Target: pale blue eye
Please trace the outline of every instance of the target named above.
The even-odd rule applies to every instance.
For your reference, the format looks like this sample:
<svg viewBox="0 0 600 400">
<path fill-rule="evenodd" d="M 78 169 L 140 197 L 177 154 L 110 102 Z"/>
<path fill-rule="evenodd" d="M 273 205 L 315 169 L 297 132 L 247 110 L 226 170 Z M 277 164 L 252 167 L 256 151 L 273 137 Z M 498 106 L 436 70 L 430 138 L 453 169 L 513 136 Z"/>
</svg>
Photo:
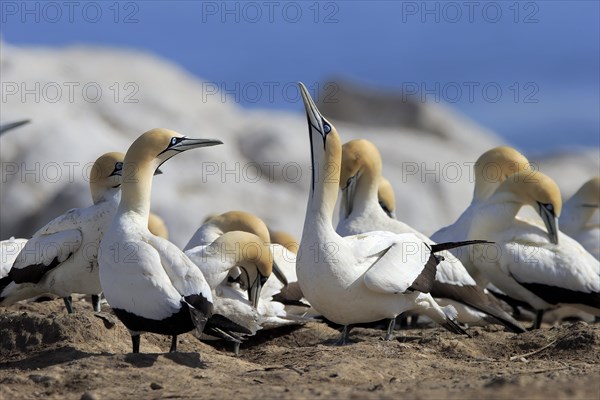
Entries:
<svg viewBox="0 0 600 400">
<path fill-rule="evenodd" d="M 331 129 L 331 128 L 328 124 L 324 124 L 324 131 L 325 133 L 329 133 Z"/>
<path fill-rule="evenodd" d="M 173 137 L 171 140 L 171 144 L 173 145 L 177 143 L 177 138 Z"/>
</svg>

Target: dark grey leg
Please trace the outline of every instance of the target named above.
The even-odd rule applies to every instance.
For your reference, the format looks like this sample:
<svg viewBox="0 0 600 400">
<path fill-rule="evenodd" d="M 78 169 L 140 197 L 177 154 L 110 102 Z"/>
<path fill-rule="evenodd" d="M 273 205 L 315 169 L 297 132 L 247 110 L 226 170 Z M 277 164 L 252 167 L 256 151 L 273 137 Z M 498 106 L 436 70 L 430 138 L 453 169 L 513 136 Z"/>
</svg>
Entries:
<svg viewBox="0 0 600 400">
<path fill-rule="evenodd" d="M 239 356 L 239 351 L 241 343 L 242 342 L 237 341 L 235 342 L 234 343 L 234 354 L 237 356 Z"/>
<path fill-rule="evenodd" d="M 414 329 L 418 328 L 418 324 L 419 316 L 418 314 L 414 314 L 411 316 L 411 320 L 410 327 Z"/>
<path fill-rule="evenodd" d="M 101 310 L 101 303 L 100 305 L 101 299 L 101 294 L 97 295 L 91 295 L 92 305 L 95 312 L 100 312 Z"/>
<path fill-rule="evenodd" d="M 133 335 L 131 336 L 132 340 L 133 353 L 139 353 L 140 345 L 140 336 L 138 333 L 137 335 Z"/>
<path fill-rule="evenodd" d="M 393 332 L 395 325 L 395 318 L 390 318 L 389 321 L 385 338 L 386 341 L 391 341 L 393 338 Z"/>
<path fill-rule="evenodd" d="M 171 346 L 169 352 L 172 353 L 177 351 L 177 335 L 173 335 L 172 338 Z"/>
<path fill-rule="evenodd" d="M 346 345 L 348 341 L 348 336 L 351 329 L 352 328 L 348 325 L 344 325 L 342 330 L 340 338 L 336 343 L 336 345 Z"/>
<path fill-rule="evenodd" d="M 63 297 L 64 303 L 66 307 L 68 314 L 73 313 L 72 302 L 72 297 L 70 296 L 66 297 Z"/>
<path fill-rule="evenodd" d="M 537 310 L 533 325 L 532 325 L 531 329 L 540 329 L 544 313 L 544 310 Z"/>
</svg>

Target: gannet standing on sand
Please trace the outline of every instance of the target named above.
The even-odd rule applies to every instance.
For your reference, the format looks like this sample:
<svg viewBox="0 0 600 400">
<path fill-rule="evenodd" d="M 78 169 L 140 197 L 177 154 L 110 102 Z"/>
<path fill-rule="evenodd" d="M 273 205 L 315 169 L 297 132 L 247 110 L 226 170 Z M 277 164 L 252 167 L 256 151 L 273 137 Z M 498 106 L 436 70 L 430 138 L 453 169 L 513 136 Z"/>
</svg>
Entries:
<svg viewBox="0 0 600 400">
<path fill-rule="evenodd" d="M 498 186 L 510 175 L 522 170 L 532 168 L 526 157 L 516 150 L 507 146 L 501 146 L 489 150 L 482 154 L 474 164 L 474 188 L 472 201 L 468 207 L 453 224 L 440 229 L 431 236 L 432 241 L 443 242 L 467 240 L 468 233 L 472 222 L 474 213 L 480 203 L 491 195 Z M 460 260 L 463 265 L 478 284 L 485 286 L 487 283 L 474 266 L 471 260 L 472 248 L 458 248 L 449 251 Z"/>
<path fill-rule="evenodd" d="M 153 174 L 160 165 L 179 153 L 195 148 L 223 144 L 217 139 L 190 139 L 168 129 L 154 129 L 146 132 L 136 139 L 126 153 L 123 171 L 122 197 L 115 216 L 102 239 L 99 256 L 100 278 L 105 297 L 114 312 L 131 332 L 133 352 L 138 354 L 140 345 L 140 332 L 150 332 L 172 336 L 171 352 L 176 351 L 177 335 L 196 329 L 197 333 L 201 333 L 208 318 L 212 312 L 212 296 L 208 285 L 201 272 L 191 260 L 171 242 L 151 234 L 148 229 L 149 208 Z"/>
<path fill-rule="evenodd" d="M 411 233 L 429 245 L 434 245 L 435 242 L 409 225 L 388 216 L 378 202 L 378 187 L 381 187 L 380 182 L 382 167 L 382 161 L 377 147 L 368 140 L 353 140 L 342 145 L 342 161 L 340 181 L 340 187 L 342 191 L 342 200 L 345 205 L 336 230 L 341 236 L 346 236 L 381 230 L 396 233 Z M 457 321 L 477 325 L 491 323 L 502 324 L 512 331 L 521 333 L 526 331 L 523 327 L 497 304 L 497 300 L 486 293 L 482 287 L 478 286 L 459 260 L 446 252 L 444 260 L 440 261 L 430 294 L 438 301 L 453 305 L 458 311 Z"/>
<path fill-rule="evenodd" d="M 237 334 L 255 334 L 258 329 L 268 329 L 307 322 L 308 319 L 303 316 L 309 306 L 300 307 L 288 305 L 287 301 L 299 301 L 303 298 L 297 282 L 295 267 L 295 255 L 280 244 L 270 243 L 270 235 L 266 225 L 261 219 L 249 213 L 241 211 L 231 211 L 213 217 L 199 228 L 185 248 L 186 255 L 200 267 L 213 290 L 214 314 L 224 316 L 227 320 L 214 317 L 210 318 L 204 332 L 236 342 L 236 350 L 239 345 Z M 266 251 L 262 251 L 262 257 L 269 256 L 268 265 L 268 277 L 273 270 L 279 276 L 272 275 L 264 282 L 260 298 L 255 308 L 251 308 L 251 295 L 247 296 L 243 289 L 247 284 L 240 284 L 240 278 L 244 276 L 240 268 L 234 264 L 228 263 L 222 256 L 220 262 L 216 261 L 206 262 L 213 246 L 222 243 L 216 248 L 231 247 L 228 254 L 236 249 L 235 243 L 225 241 L 224 235 L 233 232 L 244 232 L 250 235 L 227 236 L 241 241 L 236 246 L 265 246 Z M 214 270 L 227 271 L 226 275 L 221 271 L 217 278 L 209 279 L 208 275 L 214 276 Z M 230 334 L 236 340 L 219 334 L 219 331 Z M 249 262 L 240 255 L 238 262 Z M 266 260 L 256 265 L 266 265 Z M 237 325 L 232 325 L 228 321 L 233 321 Z M 217 328 L 216 333 L 213 328 Z"/>
<path fill-rule="evenodd" d="M 388 232 L 370 232 L 366 234 L 344 237 L 339 236 L 333 228 L 332 219 L 339 188 L 341 160 L 341 142 L 335 127 L 321 115 L 304 85 L 299 83 L 306 112 L 311 152 L 311 183 L 305 220 L 297 261 L 298 280 L 303 293 L 313 307 L 330 321 L 344 326 L 339 344 L 347 342 L 348 325 L 393 318 L 405 311 L 415 309 L 426 315 L 452 332 L 466 334 L 454 321 L 456 311 L 452 306 L 442 309 L 428 293 L 433 283 L 439 261 L 434 253 L 460 244 L 446 244 L 429 246 L 413 234 L 395 234 Z M 393 325 L 387 329 L 390 338 Z"/>
<path fill-rule="evenodd" d="M 599 211 L 600 205 L 600 175 L 586 182 L 568 201 L 564 203 L 562 212 L 560 218 L 560 230 L 580 243 L 589 252 L 597 259 L 600 259 L 600 226 L 598 219 L 594 220 L 591 218 Z"/>
<path fill-rule="evenodd" d="M 120 196 L 121 175 L 123 163 L 123 153 L 112 152 L 104 154 L 95 161 L 91 171 L 90 188 L 94 205 L 86 208 L 73 209 L 53 220 L 36 232 L 23 248 L 6 277 L 0 279 L 0 305 L 5 306 L 46 293 L 52 293 L 63 297 L 68 313 L 73 312 L 71 293 L 91 294 L 94 311 L 100 311 L 100 297 L 101 289 L 98 273 L 97 255 L 100 241 L 116 210 Z"/>
<path fill-rule="evenodd" d="M 534 327 L 539 328 L 545 310 L 557 305 L 571 305 L 595 315 L 600 315 L 600 263 L 577 242 L 558 230 L 558 216 L 560 216 L 562 203 L 559 188 L 553 180 L 540 172 L 530 171 L 521 171 L 507 178 L 490 197 L 482 201 L 474 213 L 468 237 L 492 240 L 496 245 L 474 245 L 473 260 L 476 267 L 488 278 L 490 282 L 511 297 L 528 303 L 538 311 Z M 516 215 L 524 205 L 533 206 L 544 222 L 547 231 L 533 221 L 519 219 Z"/>
</svg>

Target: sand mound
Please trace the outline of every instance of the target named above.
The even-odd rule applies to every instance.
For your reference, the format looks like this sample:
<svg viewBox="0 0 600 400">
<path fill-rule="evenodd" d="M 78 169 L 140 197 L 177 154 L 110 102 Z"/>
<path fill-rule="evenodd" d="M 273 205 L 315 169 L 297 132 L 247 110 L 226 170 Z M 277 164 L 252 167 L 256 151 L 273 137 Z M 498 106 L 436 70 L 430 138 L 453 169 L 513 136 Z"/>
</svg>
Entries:
<svg viewBox="0 0 600 400">
<path fill-rule="evenodd" d="M 600 326 L 577 323 L 517 335 L 504 332 L 495 327 L 470 329 L 473 338 L 454 335 L 439 328 L 397 331 L 397 339 L 390 342 L 381 341 L 384 332 L 373 329 L 355 328 L 350 335 L 355 344 L 339 347 L 331 345 L 339 333 L 325 324 L 314 322 L 297 329 L 288 328 L 263 333 L 242 346 L 240 357 L 233 356 L 226 344 L 200 342 L 190 334 L 179 336 L 179 353 L 167 354 L 170 338 L 149 334 L 143 335 L 141 347 L 143 354 L 130 354 L 130 336 L 122 324 L 105 308 L 103 313 L 93 313 L 86 302 L 76 302 L 74 314 L 66 315 L 61 299 L 53 301 L 18 305 L 0 311 L 0 398 L 12 399 L 37 397 L 86 399 L 171 397 L 178 398 L 311 398 L 317 397 L 408 398 L 598 398 L 600 387 L 597 376 L 600 359 Z"/>
</svg>

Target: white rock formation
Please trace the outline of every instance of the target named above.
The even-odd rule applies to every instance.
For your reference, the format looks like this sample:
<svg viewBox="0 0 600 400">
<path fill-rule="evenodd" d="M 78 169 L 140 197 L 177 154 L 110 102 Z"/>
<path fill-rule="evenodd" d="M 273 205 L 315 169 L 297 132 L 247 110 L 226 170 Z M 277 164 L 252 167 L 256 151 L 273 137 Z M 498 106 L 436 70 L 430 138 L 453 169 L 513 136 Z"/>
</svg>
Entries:
<svg viewBox="0 0 600 400">
<path fill-rule="evenodd" d="M 87 205 L 91 202 L 86 178 L 92 161 L 106 151 L 124 151 L 139 134 L 153 127 L 167 127 L 192 137 L 215 137 L 224 141 L 225 145 L 183 154 L 162 166 L 165 174 L 154 179 L 152 209 L 166 220 L 174 244 L 184 245 L 207 214 L 237 209 L 256 213 L 275 229 L 288 231 L 299 238 L 302 228 L 310 175 L 307 129 L 302 104 L 298 102 L 298 113 L 244 110 L 233 102 L 222 102 L 221 96 L 207 95 L 200 80 L 172 63 L 143 53 L 98 47 L 40 48 L 11 46 L 1 42 L 2 122 L 31 118 L 33 123 L 2 135 L 1 139 L 0 238 L 15 236 L 26 237 L 55 216 L 69 208 Z M 397 216 L 428 234 L 453 221 L 469 202 L 472 191 L 471 163 L 485 150 L 503 142 L 487 131 L 437 105 L 425 105 L 423 114 L 437 130 L 447 128 L 442 136 L 415 129 L 367 127 L 340 122 L 335 123 L 344 141 L 356 138 L 368 138 L 380 147 L 384 163 L 384 174 L 395 185 L 398 205 Z M 597 172 L 600 164 L 596 148 L 583 157 L 573 154 L 541 159 L 540 166 L 564 186 L 567 197 L 582 183 Z M 577 183 L 570 175 L 577 174 Z"/>
</svg>

